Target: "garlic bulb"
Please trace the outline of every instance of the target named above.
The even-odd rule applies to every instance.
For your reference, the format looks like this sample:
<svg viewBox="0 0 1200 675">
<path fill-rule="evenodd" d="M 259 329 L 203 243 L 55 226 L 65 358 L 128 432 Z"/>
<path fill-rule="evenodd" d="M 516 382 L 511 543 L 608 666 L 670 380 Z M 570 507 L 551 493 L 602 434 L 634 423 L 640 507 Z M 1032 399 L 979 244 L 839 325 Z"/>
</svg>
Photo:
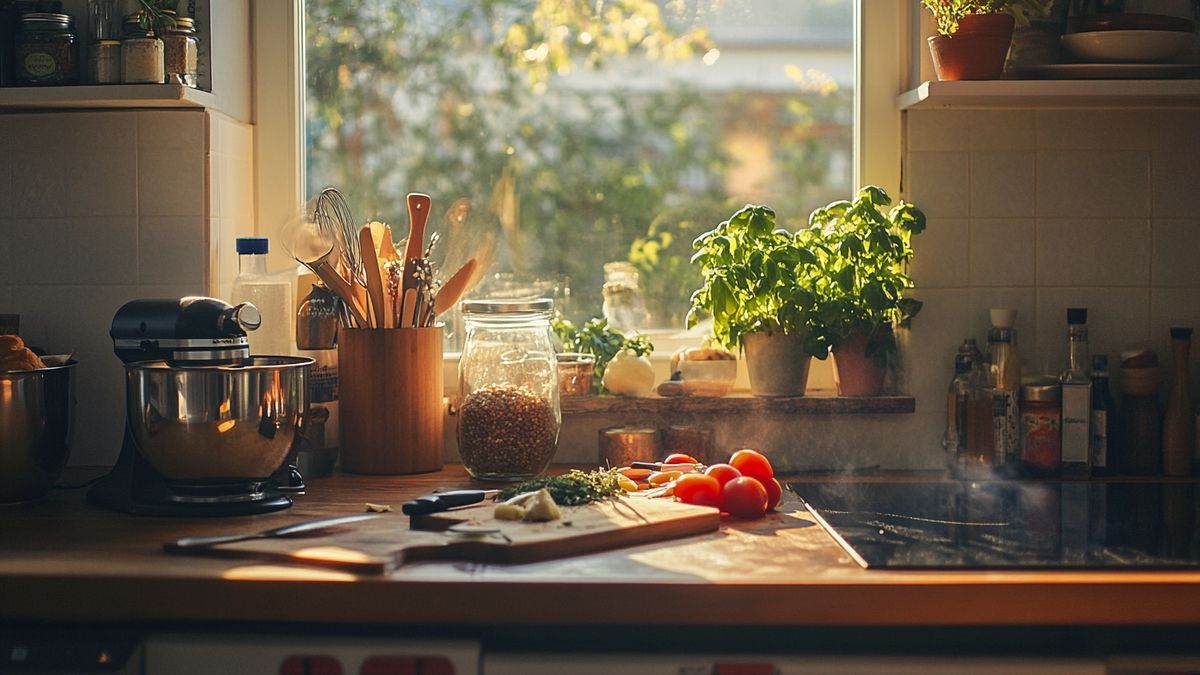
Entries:
<svg viewBox="0 0 1200 675">
<path fill-rule="evenodd" d="M 622 350 L 609 363 L 602 379 L 603 387 L 611 393 L 624 396 L 641 397 L 649 395 L 655 386 L 655 377 L 652 365 L 648 357 L 636 355 L 632 350 Z"/>
</svg>

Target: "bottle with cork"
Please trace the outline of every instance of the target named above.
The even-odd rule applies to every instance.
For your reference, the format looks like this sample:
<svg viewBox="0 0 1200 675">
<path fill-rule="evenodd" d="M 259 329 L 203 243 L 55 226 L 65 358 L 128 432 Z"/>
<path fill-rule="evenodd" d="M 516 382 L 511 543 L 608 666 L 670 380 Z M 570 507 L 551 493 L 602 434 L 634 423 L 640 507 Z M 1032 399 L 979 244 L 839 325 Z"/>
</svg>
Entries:
<svg viewBox="0 0 1200 675">
<path fill-rule="evenodd" d="M 1158 380 L 1158 359 L 1156 353 L 1148 348 L 1138 346 L 1122 352 L 1121 375 L 1122 395 L 1119 413 L 1119 454 L 1114 456 L 1111 452 L 1109 462 L 1120 472 L 1135 475 L 1156 475 L 1162 472 L 1162 428 L 1161 411 L 1157 400 Z"/>
<path fill-rule="evenodd" d="M 1189 359 L 1192 328 L 1172 327 L 1170 331 L 1173 361 L 1173 377 L 1163 421 L 1162 449 L 1163 457 L 1162 461 L 1164 474 L 1174 476 L 1190 475 L 1192 471 L 1192 456 L 1195 432 L 1190 393 Z"/>
</svg>

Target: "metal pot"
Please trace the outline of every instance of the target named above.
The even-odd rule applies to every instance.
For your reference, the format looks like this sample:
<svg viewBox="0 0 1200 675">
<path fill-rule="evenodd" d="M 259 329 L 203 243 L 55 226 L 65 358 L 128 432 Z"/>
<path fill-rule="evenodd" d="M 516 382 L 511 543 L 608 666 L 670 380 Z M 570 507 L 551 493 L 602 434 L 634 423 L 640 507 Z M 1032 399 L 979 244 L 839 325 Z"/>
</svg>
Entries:
<svg viewBox="0 0 1200 675">
<path fill-rule="evenodd" d="M 203 486 L 266 480 L 282 465 L 298 435 L 302 416 L 307 408 L 307 369 L 314 361 L 307 357 L 252 357 L 245 365 L 182 367 L 159 361 L 126 364 L 128 424 L 141 455 L 165 480 L 178 485 Z"/>
<path fill-rule="evenodd" d="M 69 361 L 65 365 L 29 371 L 0 372 L 0 503 L 30 501 L 45 495 L 61 473 L 67 461 L 72 434 L 75 403 L 75 361 Z"/>
</svg>

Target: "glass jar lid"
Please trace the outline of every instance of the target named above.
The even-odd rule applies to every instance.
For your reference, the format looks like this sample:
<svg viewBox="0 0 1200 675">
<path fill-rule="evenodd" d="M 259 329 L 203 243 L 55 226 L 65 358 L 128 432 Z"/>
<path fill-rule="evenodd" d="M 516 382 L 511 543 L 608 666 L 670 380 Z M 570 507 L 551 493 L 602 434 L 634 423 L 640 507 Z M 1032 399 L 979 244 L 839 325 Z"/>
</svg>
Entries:
<svg viewBox="0 0 1200 675">
<path fill-rule="evenodd" d="M 177 33 L 185 33 L 190 34 L 195 32 L 194 19 L 187 17 L 180 17 L 175 19 L 175 27 L 168 29 L 168 32 Z"/>
<path fill-rule="evenodd" d="M 553 299 L 548 298 L 513 300 L 504 299 L 470 300 L 461 303 L 461 310 L 465 314 L 511 315 L 522 314 L 546 313 L 553 310 Z"/>
<path fill-rule="evenodd" d="M 1056 403 L 1061 400 L 1061 387 L 1059 383 L 1055 382 L 1041 382 L 1026 384 L 1021 387 L 1021 398 L 1024 401 L 1039 402 L 1051 402 Z"/>
<path fill-rule="evenodd" d="M 70 30 L 73 25 L 73 20 L 70 15 L 61 13 L 45 12 L 35 12 L 22 15 L 21 20 L 22 28 L 34 30 Z"/>
</svg>

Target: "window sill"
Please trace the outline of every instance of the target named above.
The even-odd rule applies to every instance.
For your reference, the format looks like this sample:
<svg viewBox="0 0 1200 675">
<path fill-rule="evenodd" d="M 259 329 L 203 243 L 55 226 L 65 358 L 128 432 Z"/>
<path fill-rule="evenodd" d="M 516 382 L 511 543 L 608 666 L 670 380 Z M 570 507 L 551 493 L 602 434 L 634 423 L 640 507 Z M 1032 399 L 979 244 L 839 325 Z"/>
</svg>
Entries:
<svg viewBox="0 0 1200 675">
<path fill-rule="evenodd" d="M 596 395 L 561 398 L 561 406 L 563 415 L 622 414 L 658 415 L 669 414 L 788 415 L 851 415 L 874 414 L 909 414 L 915 412 L 915 399 L 909 395 L 888 395 L 869 397 L 838 397 L 830 390 L 811 390 L 807 396 L 768 398 L 742 393 L 736 393 L 723 397 L 659 397 L 631 398 L 618 396 Z"/>
</svg>

